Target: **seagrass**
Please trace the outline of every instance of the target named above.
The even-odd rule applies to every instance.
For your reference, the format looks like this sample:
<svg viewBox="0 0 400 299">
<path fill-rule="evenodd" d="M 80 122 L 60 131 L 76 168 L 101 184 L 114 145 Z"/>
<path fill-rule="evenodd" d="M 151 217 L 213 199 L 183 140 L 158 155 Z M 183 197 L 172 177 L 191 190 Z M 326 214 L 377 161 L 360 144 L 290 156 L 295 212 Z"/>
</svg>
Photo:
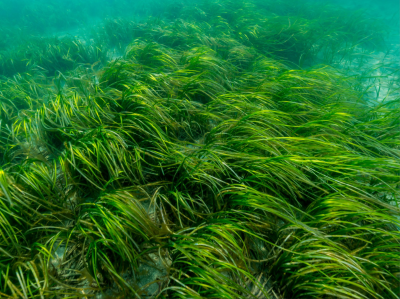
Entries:
<svg viewBox="0 0 400 299">
<path fill-rule="evenodd" d="M 31 39 L 0 53 L 0 298 L 316 298 L 377 299 L 398 298 L 400 253 L 399 241 L 400 113 L 399 81 L 394 70 L 389 94 L 381 101 L 370 89 L 371 79 L 367 72 L 352 77 L 345 73 L 357 64 L 368 71 L 368 57 L 356 50 L 377 51 L 385 47 L 382 33 L 385 28 L 361 13 L 315 4 L 293 5 L 292 1 L 207 0 L 196 3 L 164 4 L 160 17 L 141 20 L 110 18 L 96 28 L 91 42 L 72 37 Z"/>
</svg>

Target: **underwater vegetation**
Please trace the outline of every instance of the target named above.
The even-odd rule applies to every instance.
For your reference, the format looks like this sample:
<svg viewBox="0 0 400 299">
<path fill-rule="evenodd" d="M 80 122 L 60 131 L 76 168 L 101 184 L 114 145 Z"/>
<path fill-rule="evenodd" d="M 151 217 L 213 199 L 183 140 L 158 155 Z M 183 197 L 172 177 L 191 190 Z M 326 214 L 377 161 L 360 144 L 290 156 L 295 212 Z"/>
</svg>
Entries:
<svg viewBox="0 0 400 299">
<path fill-rule="evenodd" d="M 48 75 L 53 76 L 60 72 L 64 72 L 75 68 L 81 64 L 92 64 L 106 61 L 107 57 L 102 45 L 94 43 L 87 43 L 75 37 L 64 37 L 62 38 L 40 38 L 32 39 L 0 54 L 0 75 L 11 77 L 16 74 L 31 72 L 35 70 L 40 70 Z"/>
<path fill-rule="evenodd" d="M 391 63 L 379 65 L 391 79 L 390 90 L 383 99 L 373 92 L 372 70 L 368 70 L 368 53 L 385 50 L 385 26 L 359 12 L 346 11 L 333 6 L 310 4 L 294 5 L 292 1 L 207 0 L 196 3 L 165 3 L 162 16 L 137 21 L 121 18 L 109 18 L 94 28 L 89 41 L 73 37 L 32 37 L 0 53 L 0 298 L 227 298 L 306 299 L 312 298 L 377 299 L 398 298 L 400 287 L 400 112 L 399 80 Z M 355 66 L 363 70 L 361 75 L 346 75 Z M 114 58 L 115 51 L 124 55 Z"/>
</svg>

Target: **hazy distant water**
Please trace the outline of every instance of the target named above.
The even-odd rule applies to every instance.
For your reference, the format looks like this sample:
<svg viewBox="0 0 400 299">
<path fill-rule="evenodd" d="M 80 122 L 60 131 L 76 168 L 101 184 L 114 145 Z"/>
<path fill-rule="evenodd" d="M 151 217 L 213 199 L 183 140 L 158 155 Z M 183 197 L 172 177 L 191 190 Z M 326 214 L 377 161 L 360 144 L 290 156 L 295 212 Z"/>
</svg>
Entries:
<svg viewBox="0 0 400 299">
<path fill-rule="evenodd" d="M 163 0 L 54 0 L 0 0 L 0 26 L 4 26 L 5 23 L 17 26 L 30 26 L 39 31 L 46 29 L 52 30 L 61 29 L 66 30 L 88 23 L 107 17 L 138 17 L 149 14 L 155 14 L 159 13 L 158 9 L 167 1 Z M 385 18 L 393 23 L 394 29 L 400 22 L 400 0 L 311 0 L 317 3 L 328 3 L 353 9 L 366 9 L 372 16 Z M 298 4 L 300 0 L 293 0 L 293 2 Z M 184 2 L 181 0 L 177 1 L 177 3 Z M 190 1 L 184 0 L 185 3 Z"/>
<path fill-rule="evenodd" d="M 40 21 L 47 20 L 49 25 L 56 24 L 58 20 L 58 26 L 67 26 L 74 18 L 77 21 L 84 21 L 93 18 L 97 18 L 117 16 L 132 16 L 132 14 L 137 14 L 149 12 L 149 7 L 153 6 L 155 12 L 160 5 L 166 1 L 154 0 L 54 0 L 0 0 L 0 15 L 1 21 L 6 21 L 14 25 L 28 23 L 30 17 L 32 21 Z M 372 16 L 385 17 L 389 19 L 393 17 L 399 23 L 400 0 L 311 0 L 317 3 L 329 3 L 353 9 L 365 9 L 370 12 Z M 293 0 L 295 4 L 300 0 Z M 184 2 L 181 0 L 176 3 Z M 183 1 L 187 3 L 192 1 Z"/>
<path fill-rule="evenodd" d="M 13 41 L 13 34 L 19 35 L 19 31 L 26 34 L 63 36 L 67 34 L 79 35 L 85 30 L 89 31 L 92 26 L 99 23 L 106 18 L 114 18 L 118 17 L 134 19 L 142 19 L 150 15 L 155 16 L 161 14 L 166 1 L 173 2 L 168 0 L 51 0 L 0 0 L 0 49 Z M 319 4 L 323 3 L 332 4 L 354 10 L 363 10 L 372 17 L 384 19 L 391 29 L 390 35 L 386 36 L 389 46 L 400 56 L 400 0 L 309 0 Z M 294 4 L 305 3 L 300 0 L 293 0 Z M 177 3 L 186 2 L 191 2 L 191 0 L 178 0 Z"/>
</svg>

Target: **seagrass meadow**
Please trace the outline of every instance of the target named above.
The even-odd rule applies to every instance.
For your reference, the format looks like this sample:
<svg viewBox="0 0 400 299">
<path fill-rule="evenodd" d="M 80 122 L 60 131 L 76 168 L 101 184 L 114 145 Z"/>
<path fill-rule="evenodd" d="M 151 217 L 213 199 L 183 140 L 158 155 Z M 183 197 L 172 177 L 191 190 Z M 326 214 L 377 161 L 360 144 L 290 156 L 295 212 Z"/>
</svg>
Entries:
<svg viewBox="0 0 400 299">
<path fill-rule="evenodd" d="M 7 1 L 0 0 L 0 225 L 0 299 L 112 298 L 317 299 L 399 299 L 400 288 L 400 55 L 393 40 L 396 17 L 386 19 L 374 13 L 323 1 L 267 0 L 134 1 L 82 2 L 18 1 L 18 10 Z"/>
</svg>

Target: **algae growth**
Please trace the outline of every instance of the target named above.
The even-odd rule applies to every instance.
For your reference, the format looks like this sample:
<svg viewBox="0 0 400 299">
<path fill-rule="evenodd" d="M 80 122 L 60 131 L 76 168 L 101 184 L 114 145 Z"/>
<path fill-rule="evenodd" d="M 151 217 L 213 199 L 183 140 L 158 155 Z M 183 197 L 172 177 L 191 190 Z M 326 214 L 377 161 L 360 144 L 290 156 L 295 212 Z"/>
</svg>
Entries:
<svg viewBox="0 0 400 299">
<path fill-rule="evenodd" d="M 207 0 L 195 2 L 152 3 L 135 6 L 136 12 L 122 12 L 129 3 L 121 2 L 120 15 L 93 24 L 77 35 L 62 36 L 46 32 L 47 25 L 60 30 L 81 24 L 90 12 L 80 8 L 81 16 L 60 7 L 29 7 L 33 21 L 21 15 L 19 20 L 27 25 L 19 31 L 9 24 L 1 27 L 3 36 L 0 55 L 0 298 L 280 298 L 284 299 L 335 298 L 399 298 L 400 239 L 399 224 L 400 129 L 398 64 L 385 39 L 389 29 L 383 20 L 371 18 L 366 13 L 319 2 L 238 0 Z M 52 16 L 59 10 L 58 18 L 45 18 L 40 8 Z"/>
</svg>

